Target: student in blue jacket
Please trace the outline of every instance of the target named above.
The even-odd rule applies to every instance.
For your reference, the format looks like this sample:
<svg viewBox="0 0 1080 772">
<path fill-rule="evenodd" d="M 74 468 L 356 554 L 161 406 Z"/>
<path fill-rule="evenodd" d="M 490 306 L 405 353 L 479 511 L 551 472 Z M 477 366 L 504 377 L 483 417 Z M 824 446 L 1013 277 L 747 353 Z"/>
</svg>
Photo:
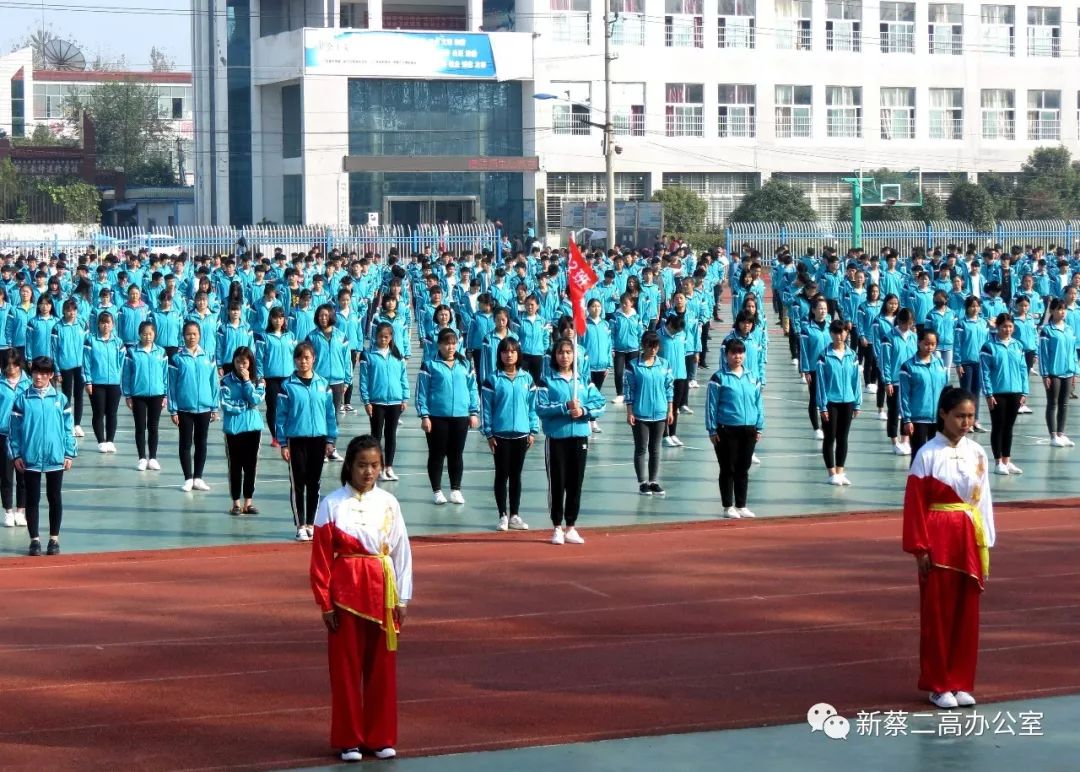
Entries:
<svg viewBox="0 0 1080 772">
<path fill-rule="evenodd" d="M 1067 415 L 1070 385 L 1078 372 L 1077 341 L 1071 328 L 1065 320 L 1066 312 L 1065 304 L 1061 299 L 1055 298 L 1050 301 L 1048 320 L 1040 332 L 1038 354 L 1038 364 L 1047 399 L 1045 418 L 1050 436 L 1051 447 L 1074 447 L 1074 442 L 1064 434 Z"/>
<path fill-rule="evenodd" d="M 30 387 L 31 381 L 27 376 L 23 367 L 23 360 L 15 348 L 5 348 L 0 356 L 0 365 L 3 377 L 0 381 L 0 490 L 4 511 L 3 527 L 14 527 L 18 525 L 26 525 L 24 505 L 24 478 L 22 472 L 15 469 L 9 450 L 8 437 L 10 433 L 10 420 L 12 407 L 17 398 Z"/>
<path fill-rule="evenodd" d="M 181 488 L 185 493 L 194 490 L 209 491 L 210 487 L 202 478 L 206 459 L 209 424 L 217 418 L 218 388 L 216 361 L 200 347 L 201 327 L 197 321 L 190 320 L 185 323 L 183 330 L 184 345 L 169 362 L 167 388 L 167 403 L 172 423 L 179 428 L 179 455 L 184 478 Z"/>
<path fill-rule="evenodd" d="M 948 305 L 948 297 L 944 291 L 939 290 L 934 293 L 933 300 L 933 308 L 927 316 L 925 324 L 927 328 L 935 331 L 937 343 L 936 351 L 947 374 L 952 368 L 955 339 L 956 315 Z"/>
<path fill-rule="evenodd" d="M 522 366 L 529 371 L 535 382 L 540 382 L 543 371 L 543 359 L 551 337 L 551 325 L 547 318 L 539 313 L 539 301 L 536 295 L 529 294 L 524 301 L 524 312 L 518 319 L 516 332 L 521 345 L 521 354 Z"/>
<path fill-rule="evenodd" d="M 497 370 L 497 349 L 500 342 L 507 337 L 518 339 L 516 334 L 510 327 L 511 318 L 509 309 L 500 306 L 493 313 L 494 328 L 485 336 L 481 347 L 480 368 L 476 375 L 479 382 L 485 379 Z"/>
<path fill-rule="evenodd" d="M 742 341 L 735 339 L 726 344 L 723 364 L 710 379 L 706 395 L 705 427 L 713 446 L 719 467 L 719 485 L 724 513 L 727 518 L 752 518 L 756 515 L 747 508 L 748 477 L 755 448 L 764 430 L 764 415 L 760 385 L 755 377 L 744 368 L 745 346 Z"/>
<path fill-rule="evenodd" d="M 156 342 L 164 348 L 168 357 L 172 357 L 180 347 L 182 339 L 183 314 L 175 308 L 174 294 L 166 291 L 159 296 L 159 307 L 151 313 L 151 320 L 154 324 L 156 333 Z"/>
<path fill-rule="evenodd" d="M 36 305 L 36 315 L 30 318 L 27 324 L 25 343 L 25 359 L 30 361 L 39 356 L 52 357 L 52 335 L 58 319 L 54 312 L 54 301 L 50 295 L 44 293 L 38 297 Z"/>
<path fill-rule="evenodd" d="M 587 458 L 590 423 L 603 413 L 606 402 L 590 381 L 574 373 L 576 346 L 572 340 L 562 338 L 556 341 L 552 349 L 549 375 L 542 383 L 537 396 L 537 413 L 541 420 L 546 438 L 545 455 L 549 486 L 550 515 L 554 528 L 552 543 L 558 545 L 567 543 L 583 544 L 584 540 L 576 528 Z"/>
<path fill-rule="evenodd" d="M 665 490 L 660 484 L 661 441 L 667 429 L 674 421 L 674 378 L 669 361 L 659 356 L 661 338 L 656 332 L 649 331 L 642 335 L 640 356 L 627 368 L 624 392 L 627 422 L 632 428 L 634 443 L 634 465 L 640 495 L 665 495 Z M 646 468 L 646 452 L 648 457 Z"/>
<path fill-rule="evenodd" d="M 957 322 L 955 334 L 955 352 L 954 356 L 960 387 L 975 395 L 976 419 L 973 431 L 978 432 L 986 431 L 979 422 L 979 398 L 982 388 L 982 378 L 980 360 L 981 351 L 990 336 L 987 323 L 981 314 L 981 302 L 976 296 L 969 296 L 964 305 L 964 317 Z"/>
<path fill-rule="evenodd" d="M 400 480 L 392 468 L 396 453 L 396 437 L 401 415 L 406 411 L 410 395 L 406 363 L 401 353 L 394 342 L 394 330 L 391 324 L 383 322 L 375 330 L 375 345 L 361 356 L 358 380 L 359 397 L 370 420 L 371 433 L 383 447 L 384 466 L 379 478 L 384 481 L 395 481 Z"/>
<path fill-rule="evenodd" d="M 315 352 L 315 372 L 326 380 L 330 387 L 336 412 L 342 412 L 346 387 L 352 380 L 351 344 L 344 332 L 336 326 L 337 316 L 336 311 L 332 304 L 325 303 L 315 311 L 315 327 L 306 338 L 312 345 Z M 336 450 L 328 458 L 334 461 L 344 460 Z"/>
<path fill-rule="evenodd" d="M 278 305 L 270 311 L 266 330 L 256 336 L 256 349 L 257 369 L 259 376 L 265 383 L 266 421 L 272 432 L 276 424 L 277 398 L 281 385 L 293 372 L 293 355 L 297 342 L 292 332 L 287 329 L 285 311 Z M 274 435 L 270 447 L 279 448 L 278 439 Z"/>
<path fill-rule="evenodd" d="M 41 554 L 39 531 L 39 506 L 43 476 L 49 508 L 49 541 L 46 553 L 52 555 L 60 554 L 59 537 L 63 512 L 62 497 L 63 472 L 70 469 L 77 452 L 73 429 L 73 418 L 65 398 L 51 384 L 55 374 L 55 365 L 50 357 L 37 357 L 31 364 L 31 385 L 16 398 L 12 406 L 8 439 L 9 450 L 15 469 L 23 474 L 25 485 L 26 521 L 31 541 L 28 554 L 35 557 Z"/>
<path fill-rule="evenodd" d="M 96 321 L 98 334 L 86 338 L 83 354 L 83 375 L 86 391 L 91 400 L 93 430 L 100 453 L 116 453 L 114 441 L 117 425 L 117 413 L 121 396 L 121 370 L 124 354 L 124 345 L 113 333 L 113 315 L 108 311 L 99 313 Z"/>
<path fill-rule="evenodd" d="M 667 447 L 679 447 L 684 445 L 677 435 L 679 413 L 688 414 L 694 413 L 688 404 L 689 383 L 688 356 L 689 340 L 684 323 L 693 316 L 689 313 L 681 315 L 673 312 L 663 319 L 659 328 L 660 356 L 667 364 L 673 379 L 673 419 L 663 427 L 665 436 L 664 443 Z M 680 292 L 677 297 L 682 297 Z"/>
<path fill-rule="evenodd" d="M 533 445 L 540 428 L 536 407 L 537 389 L 530 374 L 519 366 L 520 344 L 515 338 L 505 338 L 498 346 L 497 370 L 484 382 L 481 392 L 482 420 L 481 430 L 493 455 L 495 464 L 494 493 L 499 516 L 497 531 L 528 530 L 528 525 L 520 516 L 521 476 L 526 453 Z"/>
<path fill-rule="evenodd" d="M 616 397 L 612 400 L 616 404 L 622 404 L 624 400 L 624 375 L 626 366 L 639 355 L 641 337 L 645 330 L 645 326 L 634 307 L 634 297 L 630 292 L 624 292 L 620 298 L 620 306 L 610 321 L 613 349 L 613 362 Z"/>
<path fill-rule="evenodd" d="M 600 299 L 595 297 L 588 302 L 586 325 L 586 332 L 582 339 L 587 359 L 590 364 L 590 380 L 599 392 L 602 388 L 608 371 L 613 363 L 613 342 L 610 325 L 604 314 L 603 303 Z M 593 433 L 603 433 L 599 423 L 594 421 L 591 426 Z"/>
<path fill-rule="evenodd" d="M 820 414 L 824 433 L 822 448 L 823 459 L 829 474 L 828 484 L 839 486 L 852 485 L 845 471 L 849 434 L 852 421 L 860 414 L 862 395 L 857 355 L 847 344 L 849 335 L 846 321 L 835 319 L 829 325 L 830 345 L 819 358 L 815 371 L 817 407 Z"/>
<path fill-rule="evenodd" d="M 882 376 L 885 383 L 887 398 L 887 434 L 896 455 L 911 455 L 911 448 L 905 426 L 900 420 L 899 397 L 899 366 L 916 354 L 918 346 L 918 336 L 915 330 L 915 321 L 910 309 L 902 308 L 896 314 L 895 325 L 882 345 Z"/>
<path fill-rule="evenodd" d="M 937 353 L 938 334 L 927 326 L 919 336 L 917 353 L 902 364 L 899 373 L 899 390 L 901 421 L 905 426 L 912 450 L 911 458 L 912 464 L 919 449 L 935 435 L 939 400 L 948 382 L 948 371 Z"/>
<path fill-rule="evenodd" d="M 127 406 L 132 411 L 135 428 L 135 442 L 138 456 L 137 471 L 149 470 L 158 471 L 162 468 L 157 460 L 160 415 L 166 402 L 168 357 L 164 349 L 156 344 L 156 329 L 152 321 L 148 320 L 140 324 L 138 344 L 126 349 L 121 372 L 121 390 Z"/>
<path fill-rule="evenodd" d="M 278 398 L 278 408 L 274 430 L 283 460 L 289 464 L 292 508 L 297 541 L 311 541 L 314 533 L 314 520 L 319 501 L 321 473 L 326 459 L 336 451 L 335 445 L 338 433 L 337 416 L 330 387 L 327 380 L 314 371 L 315 351 L 310 341 L 298 342 L 293 354 L 294 373 L 282 383 Z"/>
<path fill-rule="evenodd" d="M 458 336 L 451 328 L 445 328 L 438 335 L 438 356 L 425 361 L 421 366 L 417 381 L 415 401 L 417 413 L 426 436 L 428 449 L 427 471 L 433 494 L 433 502 L 438 505 L 447 503 L 464 504 L 465 500 L 460 490 L 463 473 L 463 454 L 469 428 L 479 428 L 479 401 L 475 377 L 467 358 L 457 353 Z M 443 494 L 441 482 L 444 464 L 447 468 L 451 489 L 449 499 Z"/>
<path fill-rule="evenodd" d="M 13 305 L 7 320 L 7 338 L 10 346 L 18 350 L 23 360 L 27 361 L 25 355 L 26 334 L 30 320 L 36 312 L 33 296 L 33 288 L 27 284 L 22 284 L 19 289 L 19 302 Z"/>
<path fill-rule="evenodd" d="M 219 391 L 219 402 L 223 423 L 231 500 L 234 502 L 229 515 L 257 515 L 258 511 L 253 502 L 256 481 L 259 449 L 264 422 L 258 408 L 265 400 L 265 382 L 259 378 L 254 354 L 250 348 L 241 345 L 234 353 L 231 372 L 222 379 Z"/>
<path fill-rule="evenodd" d="M 151 312 L 150 306 L 142 300 L 142 293 L 139 287 L 135 285 L 130 285 L 127 290 L 127 302 L 118 309 L 116 316 L 116 334 L 126 346 L 137 345 L 139 338 L 139 329 L 142 323 L 150 318 Z"/>
<path fill-rule="evenodd" d="M 64 302 L 62 318 L 53 329 L 51 351 L 51 356 L 60 372 L 61 390 L 73 410 L 75 438 L 80 438 L 85 435 L 81 427 L 85 383 L 83 377 L 83 355 L 87 334 L 84 324 L 78 317 L 78 303 L 73 297 Z"/>
<path fill-rule="evenodd" d="M 231 372 L 233 355 L 238 348 L 245 347 L 250 349 L 254 347 L 254 337 L 251 329 L 243 318 L 243 306 L 239 300 L 231 300 L 227 308 L 226 319 L 217 327 L 214 359 L 219 362 L 219 375 L 223 376 Z"/>
<path fill-rule="evenodd" d="M 1001 475 L 1022 474 L 1022 469 L 1011 462 L 1011 454 L 1014 424 L 1020 407 L 1025 403 L 1028 390 L 1028 370 L 1026 366 L 1022 343 L 1013 337 L 1014 323 L 1011 314 L 1001 313 L 994 320 L 996 333 L 984 344 L 980 357 L 982 388 L 991 416 L 991 445 L 995 463 L 995 473 Z"/>
<path fill-rule="evenodd" d="M 828 304 L 825 298 L 819 295 L 811 301 L 811 317 L 802 324 L 799 340 L 799 369 L 808 388 L 808 415 L 816 438 L 820 440 L 824 439 L 824 431 L 820 428 L 816 392 L 815 370 L 817 361 L 829 345 L 829 329 Z"/>
</svg>

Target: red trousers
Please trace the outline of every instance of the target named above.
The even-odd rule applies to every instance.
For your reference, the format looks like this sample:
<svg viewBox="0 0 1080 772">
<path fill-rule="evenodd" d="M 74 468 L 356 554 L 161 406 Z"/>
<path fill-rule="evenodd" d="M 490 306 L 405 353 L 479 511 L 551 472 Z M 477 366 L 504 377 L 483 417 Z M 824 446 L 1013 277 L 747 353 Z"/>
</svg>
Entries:
<svg viewBox="0 0 1080 772">
<path fill-rule="evenodd" d="M 975 579 L 960 572 L 934 566 L 926 580 L 920 583 L 921 622 L 920 631 L 920 674 L 918 684 L 919 689 L 931 692 L 973 691 L 978 650 L 979 606 L 981 591 L 978 583 Z"/>
<path fill-rule="evenodd" d="M 359 747 L 374 750 L 397 746 L 396 652 L 387 650 L 385 634 L 376 623 L 338 609 L 339 630 L 328 635 L 329 668 L 332 697 L 331 744 L 335 748 Z"/>
</svg>

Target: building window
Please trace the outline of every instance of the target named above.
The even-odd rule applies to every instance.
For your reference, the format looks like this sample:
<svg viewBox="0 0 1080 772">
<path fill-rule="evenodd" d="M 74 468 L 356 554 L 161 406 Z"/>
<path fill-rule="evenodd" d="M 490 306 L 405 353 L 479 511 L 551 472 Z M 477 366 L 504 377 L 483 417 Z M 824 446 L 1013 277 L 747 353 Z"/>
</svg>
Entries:
<svg viewBox="0 0 1080 772">
<path fill-rule="evenodd" d="M 1013 6 L 984 4 L 981 8 L 981 52 L 1004 54 L 1011 56 L 1015 55 L 1014 45 L 1015 31 L 1015 15 Z"/>
<path fill-rule="evenodd" d="M 928 8 L 929 12 L 929 54 L 944 55 L 958 55 L 962 54 L 963 38 L 963 5 L 958 3 L 931 3 Z"/>
<path fill-rule="evenodd" d="M 548 172 L 547 177 L 546 216 L 548 230 L 553 231 L 563 227 L 562 217 L 564 204 L 583 201 L 604 201 L 606 197 L 606 176 L 602 173 L 556 173 Z M 644 201 L 648 175 L 632 173 L 616 173 L 614 197 L 619 201 Z"/>
<path fill-rule="evenodd" d="M 812 5 L 811 0 L 775 0 L 776 23 L 777 27 L 776 34 L 777 49 L 790 50 L 800 50 L 809 51 L 812 47 Z"/>
<path fill-rule="evenodd" d="M 590 121 L 591 83 L 587 82 L 552 82 L 552 88 L 553 92 L 565 97 L 565 101 L 555 103 L 553 110 L 553 130 L 556 135 L 588 136 L 591 131 Z"/>
<path fill-rule="evenodd" d="M 881 138 L 885 140 L 913 139 L 915 135 L 915 88 L 897 88 L 881 88 Z"/>
<path fill-rule="evenodd" d="M 983 89 L 981 93 L 982 129 L 982 139 L 1004 139 L 1011 140 L 1015 138 L 1015 95 L 1013 90 L 1001 89 Z"/>
<path fill-rule="evenodd" d="M 550 4 L 552 31 L 555 42 L 588 45 L 590 41 L 589 29 L 590 25 L 589 0 L 549 0 Z"/>
<path fill-rule="evenodd" d="M 706 200 L 708 207 L 705 224 L 712 226 L 721 226 L 725 224 L 730 215 L 746 195 L 756 189 L 758 180 L 757 173 L 664 173 L 662 177 L 664 188 L 677 187 L 690 189 Z"/>
<path fill-rule="evenodd" d="M 667 47 L 703 47 L 703 0 L 665 0 L 665 43 Z"/>
<path fill-rule="evenodd" d="M 851 172 L 836 171 L 829 173 L 774 173 L 771 178 L 786 182 L 796 187 L 806 195 L 821 221 L 831 221 L 836 219 L 842 208 L 851 204 L 851 188 L 849 184 L 840 181 L 841 177 L 849 176 Z"/>
<path fill-rule="evenodd" d="M 21 69 L 11 81 L 11 99 L 12 133 L 12 137 L 21 137 L 25 136 L 26 121 L 25 120 L 25 83 L 22 77 Z"/>
<path fill-rule="evenodd" d="M 718 136 L 722 138 L 730 137 L 751 138 L 755 137 L 755 107 L 756 87 L 752 85 L 733 85 L 719 84 L 718 89 Z"/>
<path fill-rule="evenodd" d="M 755 45 L 755 20 L 756 0 L 719 0 L 718 33 L 718 48 L 728 48 L 753 49 Z"/>
<path fill-rule="evenodd" d="M 952 89 L 930 88 L 930 110 L 929 115 L 931 139 L 952 140 L 959 140 L 963 138 L 963 89 Z"/>
<path fill-rule="evenodd" d="M 612 83 L 612 118 L 615 134 L 619 136 L 645 136 L 645 83 Z"/>
<path fill-rule="evenodd" d="M 282 128 L 282 158 L 300 158 L 302 149 L 302 108 L 301 89 L 300 85 L 290 85 L 281 88 Z"/>
<path fill-rule="evenodd" d="M 1027 7 L 1027 48 L 1028 56 L 1037 57 L 1060 57 L 1061 20 L 1061 9 L 1056 7 Z"/>
<path fill-rule="evenodd" d="M 1028 140 L 1060 140 L 1061 134 L 1061 92 L 1057 90 L 1028 90 Z"/>
<path fill-rule="evenodd" d="M 666 135 L 670 137 L 703 137 L 703 84 L 674 84 L 668 83 L 666 87 Z"/>
<path fill-rule="evenodd" d="M 611 5 L 615 18 L 612 29 L 612 45 L 629 46 L 643 47 L 645 43 L 645 25 L 644 0 L 612 0 Z"/>
<path fill-rule="evenodd" d="M 882 2 L 880 10 L 881 17 L 880 28 L 880 45 L 882 53 L 914 53 L 915 23 L 915 8 L 914 3 L 906 2 Z"/>
<path fill-rule="evenodd" d="M 828 51 L 860 52 L 861 47 L 860 39 L 862 8 L 862 0 L 826 0 L 827 15 L 826 28 L 826 45 Z"/>
<path fill-rule="evenodd" d="M 862 136 L 862 87 L 826 86 L 827 126 L 827 136 L 837 138 L 857 138 Z"/>
<path fill-rule="evenodd" d="M 775 92 L 776 111 L 775 120 L 775 130 L 777 138 L 810 138 L 812 121 L 812 86 L 782 85 L 776 85 Z"/>
<path fill-rule="evenodd" d="M 283 214 L 282 225 L 299 225 L 303 223 L 303 180 L 302 175 L 283 175 Z"/>
</svg>

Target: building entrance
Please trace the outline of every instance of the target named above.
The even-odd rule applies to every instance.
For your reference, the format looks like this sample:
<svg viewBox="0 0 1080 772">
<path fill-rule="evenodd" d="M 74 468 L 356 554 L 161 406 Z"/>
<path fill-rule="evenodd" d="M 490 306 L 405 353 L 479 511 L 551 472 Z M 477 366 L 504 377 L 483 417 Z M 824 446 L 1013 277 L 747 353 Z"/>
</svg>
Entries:
<svg viewBox="0 0 1080 772">
<path fill-rule="evenodd" d="M 388 197 L 385 200 L 385 216 L 387 224 L 412 226 L 423 224 L 439 223 L 445 220 L 451 224 L 460 224 L 467 223 L 478 217 L 477 199 L 472 197 Z"/>
</svg>

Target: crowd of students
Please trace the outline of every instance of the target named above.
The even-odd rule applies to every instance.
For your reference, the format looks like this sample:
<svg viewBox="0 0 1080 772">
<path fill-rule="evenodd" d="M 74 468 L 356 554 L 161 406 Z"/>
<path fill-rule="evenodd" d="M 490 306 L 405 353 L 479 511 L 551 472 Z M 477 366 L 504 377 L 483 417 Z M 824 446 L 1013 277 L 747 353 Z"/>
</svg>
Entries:
<svg viewBox="0 0 1080 772">
<path fill-rule="evenodd" d="M 747 506 L 748 476 L 765 423 L 762 399 L 770 344 L 763 258 L 747 244 L 731 257 L 722 250 L 698 253 L 674 243 L 663 250 L 593 253 L 589 258 L 601 280 L 587 292 L 585 334 L 578 337 L 566 288 L 566 254 L 534 246 L 529 254 L 359 254 L 342 252 L 171 258 L 152 254 L 9 256 L 0 268 L 0 413 L 25 409 L 34 373 L 51 367 L 56 401 L 71 424 L 72 455 L 51 456 L 46 467 L 70 466 L 76 437 L 81 438 L 85 391 L 97 451 L 113 454 L 120 401 L 133 413 L 138 472 L 160 471 L 158 426 L 164 410 L 179 430 L 178 454 L 185 492 L 210 490 L 203 478 L 211 423 L 222 418 L 233 516 L 254 515 L 258 452 L 266 426 L 289 469 L 296 540 L 311 540 L 324 463 L 342 460 L 337 450 L 338 416 L 364 410 L 386 453 L 380 481 L 393 483 L 398 426 L 412 404 L 427 439 L 427 477 L 435 505 L 462 504 L 463 454 L 469 431 L 480 429 L 492 453 L 498 529 L 527 530 L 520 508 L 523 462 L 542 429 L 554 543 L 583 543 L 576 526 L 591 434 L 600 433 L 607 372 L 614 371 L 613 405 L 626 411 L 639 494 L 663 497 L 661 446 L 680 447 L 678 423 L 693 414 L 688 397 L 708 363 L 712 329 L 729 309 L 731 322 L 706 389 L 704 425 L 717 457 L 723 514 L 731 518 L 755 516 Z M 787 336 L 791 358 L 807 388 L 807 412 L 831 485 L 847 485 L 848 434 L 867 391 L 895 454 L 912 454 L 933 435 L 937 401 L 954 368 L 960 385 L 985 399 L 997 474 L 1020 474 L 1012 456 L 1013 422 L 1026 410 L 1029 371 L 1039 374 L 1047 394 L 1046 418 L 1051 446 L 1071 447 L 1064 428 L 1077 370 L 1079 264 L 1061 248 L 1049 259 L 1041 248 L 973 250 L 950 246 L 944 251 L 876 254 L 810 250 L 797 258 L 783 246 L 771 256 L 773 327 Z M 2 422 L 4 525 L 29 524 L 32 512 L 13 421 Z M 412 389 L 406 363 L 415 353 L 420 372 Z"/>
</svg>

